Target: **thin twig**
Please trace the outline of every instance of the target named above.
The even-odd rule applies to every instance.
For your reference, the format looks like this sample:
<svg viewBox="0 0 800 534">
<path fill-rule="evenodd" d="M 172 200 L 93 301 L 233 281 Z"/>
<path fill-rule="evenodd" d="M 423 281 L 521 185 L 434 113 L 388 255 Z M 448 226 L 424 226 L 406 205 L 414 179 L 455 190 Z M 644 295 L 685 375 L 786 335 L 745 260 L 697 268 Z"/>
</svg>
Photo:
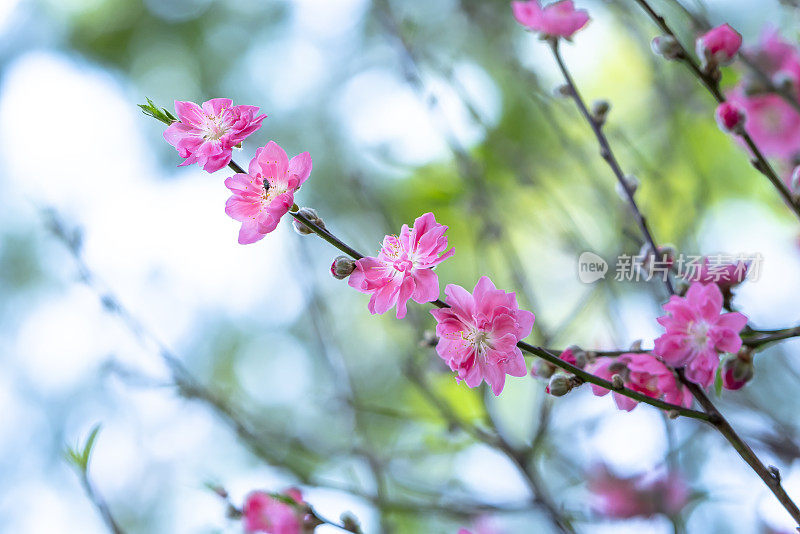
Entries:
<svg viewBox="0 0 800 534">
<path fill-rule="evenodd" d="M 711 94 L 718 103 L 722 103 L 727 100 L 719 87 L 719 81 L 715 78 L 702 70 L 699 64 L 681 43 L 676 35 L 664 18 L 653 9 L 646 0 L 635 0 L 647 13 L 665 34 L 673 38 L 680 48 L 676 59 L 686 65 L 692 73 Z M 754 158 L 751 162 L 754 167 L 769 180 L 795 215 L 800 219 L 800 203 L 795 202 L 790 190 L 776 172 L 748 133 L 743 131 L 740 135 Z"/>
</svg>

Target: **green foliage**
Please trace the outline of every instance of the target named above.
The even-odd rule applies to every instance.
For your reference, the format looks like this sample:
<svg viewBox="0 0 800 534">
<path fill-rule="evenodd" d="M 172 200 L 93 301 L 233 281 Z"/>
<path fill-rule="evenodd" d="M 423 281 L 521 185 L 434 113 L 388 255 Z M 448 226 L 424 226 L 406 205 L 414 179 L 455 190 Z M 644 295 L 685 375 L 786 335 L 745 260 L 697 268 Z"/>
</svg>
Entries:
<svg viewBox="0 0 800 534">
<path fill-rule="evenodd" d="M 160 121 L 167 125 L 170 125 L 178 120 L 170 111 L 165 108 L 158 108 L 150 98 L 146 97 L 147 104 L 138 104 L 138 105 L 144 114 Z"/>
<path fill-rule="evenodd" d="M 67 446 L 64 452 L 65 459 L 79 470 L 83 475 L 87 472 L 93 448 L 98 434 L 101 428 L 101 424 L 97 423 L 92 429 L 83 445 L 76 443 L 75 447 Z"/>
</svg>

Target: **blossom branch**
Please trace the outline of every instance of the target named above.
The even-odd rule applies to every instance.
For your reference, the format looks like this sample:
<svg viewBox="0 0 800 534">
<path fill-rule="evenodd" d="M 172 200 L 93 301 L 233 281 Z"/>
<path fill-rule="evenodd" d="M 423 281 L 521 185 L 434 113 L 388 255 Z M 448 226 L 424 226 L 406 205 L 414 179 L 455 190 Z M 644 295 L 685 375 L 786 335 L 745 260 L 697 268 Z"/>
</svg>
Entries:
<svg viewBox="0 0 800 534">
<path fill-rule="evenodd" d="M 610 382 L 585 371 L 562 360 L 558 357 L 545 349 L 520 341 L 517 345 L 521 350 L 544 359 L 550 363 L 576 376 L 584 382 L 591 383 L 616 392 L 640 402 L 644 402 L 660 409 L 673 412 L 683 416 L 706 421 L 710 421 L 714 418 L 708 414 L 673 404 L 658 400 L 625 387 L 617 388 Z M 292 216 L 330 244 L 354 259 L 359 259 L 363 256 L 326 229 L 322 228 L 307 218 L 295 211 L 289 211 Z M 429 303 L 438 308 L 449 308 L 447 304 L 440 299 L 438 299 Z M 231 168 L 235 170 L 242 168 L 232 162 Z"/>
<path fill-rule="evenodd" d="M 155 350 L 171 371 L 171 385 L 177 388 L 179 394 L 186 399 L 198 401 L 210 407 L 214 413 L 227 423 L 253 454 L 270 465 L 284 469 L 300 483 L 341 491 L 362 499 L 389 512 L 404 513 L 436 513 L 459 517 L 470 517 L 478 513 L 516 513 L 529 509 L 511 504 L 491 504 L 479 501 L 453 503 L 409 500 L 392 500 L 351 487 L 320 480 L 312 480 L 304 469 L 287 462 L 286 458 L 277 453 L 275 446 L 275 437 L 256 430 L 228 403 L 194 379 L 178 358 L 136 319 L 123 305 L 121 301 L 102 284 L 86 263 L 81 253 L 80 232 L 76 229 L 70 230 L 54 210 L 45 210 L 43 214 L 47 228 L 68 250 L 77 264 L 81 281 L 94 291 L 106 310 L 120 319 L 126 328 L 144 345 L 155 344 Z M 106 507 L 102 499 L 95 499 L 91 495 L 99 496 L 90 484 L 91 494 L 85 486 L 87 494 L 103 516 L 102 505 Z M 301 452 L 305 455 L 311 454 L 300 440 L 292 440 L 289 446 L 296 452 Z M 353 249 L 334 238 L 346 250 Z M 313 225 L 310 221 L 301 217 L 301 222 Z M 125 370 L 124 375 L 132 375 L 133 371 Z M 121 534 L 123 530 L 115 531 L 111 529 L 114 534 Z M 148 383 L 162 384 L 148 379 Z M 234 163 L 232 168 L 241 169 Z"/>
<path fill-rule="evenodd" d="M 782 98 L 785 102 L 800 112 L 800 101 L 785 88 L 778 85 L 759 67 L 755 59 L 747 52 L 740 50 L 738 54 L 740 60 L 759 80 L 768 92 L 776 94 Z M 676 7 L 683 11 L 697 30 L 705 32 L 711 29 L 711 24 L 700 14 L 692 11 L 681 2 L 677 0 L 672 0 Z"/>
<path fill-rule="evenodd" d="M 728 441 L 737 452 L 763 481 L 793 518 L 800 526 L 800 510 L 781 486 L 780 479 L 763 464 L 754 452 L 735 431 L 700 386 L 687 379 L 681 367 L 676 370 L 679 379 L 697 400 L 705 412 L 703 419 L 713 425 Z M 594 132 L 601 147 L 601 155 L 613 170 L 628 198 L 634 213 L 639 214 L 640 229 L 654 252 L 658 250 L 646 224 L 633 199 L 633 193 L 619 166 L 601 126 L 588 110 L 560 54 L 557 40 L 550 39 L 552 52 L 570 90 L 570 94 Z M 665 282 L 671 294 L 674 294 L 674 289 L 666 277 Z M 556 366 L 556 361 L 545 358 Z M 647 5 L 643 0 L 636 1 Z M 553 354 L 548 355 L 555 359 Z M 697 66 L 692 60 L 692 65 Z"/>
<path fill-rule="evenodd" d="M 686 65 L 692 73 L 720 104 L 727 101 L 720 89 L 718 79 L 703 71 L 700 66 L 690 53 L 684 48 L 673 31 L 664 18 L 653 9 L 646 0 L 635 0 L 647 13 L 665 34 L 673 39 L 679 49 L 675 59 Z M 737 132 L 748 148 L 754 159 L 750 161 L 754 167 L 770 181 L 793 212 L 800 220 L 800 204 L 795 201 L 789 189 L 772 167 L 751 137 L 746 131 Z"/>
</svg>

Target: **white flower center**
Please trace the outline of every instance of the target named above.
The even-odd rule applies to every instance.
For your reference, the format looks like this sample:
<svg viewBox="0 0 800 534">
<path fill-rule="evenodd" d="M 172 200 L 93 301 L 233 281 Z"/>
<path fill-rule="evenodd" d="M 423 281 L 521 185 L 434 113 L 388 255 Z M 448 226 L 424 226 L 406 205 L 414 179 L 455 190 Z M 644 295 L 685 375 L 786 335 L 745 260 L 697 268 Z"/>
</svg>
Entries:
<svg viewBox="0 0 800 534">
<path fill-rule="evenodd" d="M 210 141 L 214 141 L 218 140 L 230 130 L 230 125 L 218 116 L 207 116 L 203 129 L 204 133 L 203 138 Z"/>
<path fill-rule="evenodd" d="M 708 343 L 708 333 L 711 325 L 704 321 L 699 321 L 690 324 L 687 330 L 692 343 L 696 348 L 701 349 L 706 347 Z"/>
</svg>

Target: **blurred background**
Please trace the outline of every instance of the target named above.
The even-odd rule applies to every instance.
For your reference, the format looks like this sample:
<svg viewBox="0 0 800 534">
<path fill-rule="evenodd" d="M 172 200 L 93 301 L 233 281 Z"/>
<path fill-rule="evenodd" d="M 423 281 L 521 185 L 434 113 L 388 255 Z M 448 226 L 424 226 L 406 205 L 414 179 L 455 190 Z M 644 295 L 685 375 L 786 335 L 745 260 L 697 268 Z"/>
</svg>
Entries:
<svg viewBox="0 0 800 534">
<path fill-rule="evenodd" d="M 90 474 L 120 525 L 128 532 L 203 533 L 242 532 L 208 484 L 224 487 L 238 505 L 250 489 L 278 491 L 295 484 L 325 517 L 352 511 L 368 533 L 454 532 L 464 526 L 478 533 L 555 532 L 553 514 L 570 518 L 578 532 L 790 533 L 792 522 L 765 487 L 716 432 L 691 420 L 670 420 L 646 405 L 627 414 L 583 387 L 558 400 L 545 395 L 543 380 L 510 377 L 502 396 L 460 385 L 433 350 L 419 343 L 434 323 L 424 306 L 414 305 L 408 321 L 368 314 L 365 297 L 328 274 L 335 251 L 319 239 L 296 235 L 287 221 L 257 245 L 237 245 L 238 224 L 224 214 L 226 172 L 177 167 L 178 155 L 162 138 L 163 126 L 139 112 L 146 96 L 169 109 L 175 99 L 198 101 L 220 96 L 259 107 L 270 116 L 233 156 L 242 166 L 271 138 L 292 154 L 310 150 L 315 170 L 296 200 L 317 209 L 331 230 L 361 251 L 376 252 L 382 237 L 429 210 L 446 226 L 457 256 L 438 267 L 440 281 L 470 287 L 485 273 L 537 315 L 532 340 L 549 347 L 625 348 L 639 338 L 650 348 L 665 295 L 662 285 L 606 280 L 584 285 L 577 277 L 577 257 L 590 250 L 609 260 L 638 253 L 640 237 L 587 128 L 572 103 L 552 95 L 560 80 L 547 46 L 516 25 L 506 1 L 466 0 L 0 0 L 0 532 L 106 532 L 62 452 L 101 422 Z M 735 303 L 760 328 L 779 328 L 800 323 L 800 253 L 796 221 L 738 147 L 713 122 L 714 101 L 682 67 L 652 55 L 649 43 L 657 29 L 633 1 L 583 1 L 593 20 L 562 51 L 586 98 L 612 102 L 607 131 L 625 169 L 641 179 L 638 198 L 658 240 L 688 254 L 761 253 L 761 277 L 738 288 Z M 798 384 L 800 342 L 790 341 L 758 353 L 755 379 L 741 391 L 721 393 L 720 406 L 766 463 L 780 467 L 788 493 L 800 499 Z M 729 22 L 752 44 L 771 26 L 796 43 L 799 17 L 791 3 L 720 0 L 704 2 L 653 1 L 689 45 L 694 35 L 686 9 L 715 24 Z M 624 520 L 602 517 L 596 488 L 669 472 L 685 481 L 690 502 L 677 513 L 656 497 L 645 516 Z M 737 71 L 727 69 L 723 85 L 735 82 Z"/>
</svg>

